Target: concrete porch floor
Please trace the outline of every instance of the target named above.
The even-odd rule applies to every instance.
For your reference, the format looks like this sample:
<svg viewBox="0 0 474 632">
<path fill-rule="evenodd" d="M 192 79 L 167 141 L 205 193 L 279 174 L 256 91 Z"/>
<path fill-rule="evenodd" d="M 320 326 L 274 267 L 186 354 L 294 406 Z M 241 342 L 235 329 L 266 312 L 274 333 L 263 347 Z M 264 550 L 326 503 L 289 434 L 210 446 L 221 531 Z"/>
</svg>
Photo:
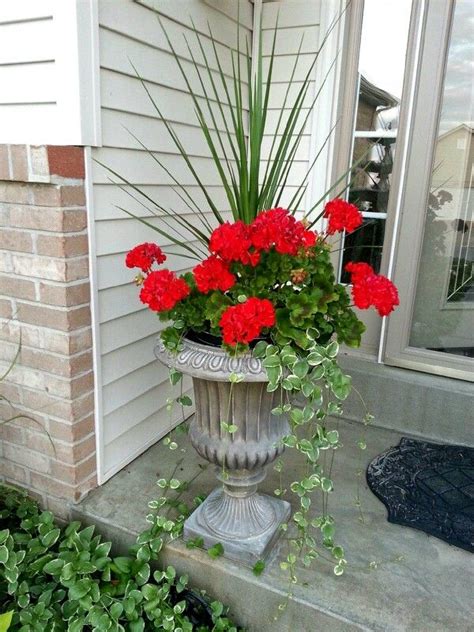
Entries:
<svg viewBox="0 0 474 632">
<path fill-rule="evenodd" d="M 279 631 L 306 632 L 342 632 L 359 630 L 389 632 L 466 632 L 474 630 L 474 559 L 471 554 L 418 531 L 387 523 L 385 506 L 371 493 L 362 476 L 360 493 L 364 522 L 360 521 L 356 504 L 357 470 L 364 469 L 371 459 L 389 447 L 398 444 L 401 433 L 371 426 L 366 434 L 367 448 L 363 453 L 356 445 L 364 430 L 359 424 L 341 420 L 339 429 L 345 447 L 335 456 L 333 475 L 336 490 L 330 500 L 330 511 L 337 520 L 337 541 L 344 546 L 349 565 L 343 577 L 335 577 L 328 562 L 316 562 L 313 569 L 300 569 L 299 576 L 303 583 L 294 589 L 295 596 L 284 613 L 274 622 L 278 604 L 283 601 L 287 590 L 286 574 L 278 567 L 286 548 L 283 543 L 261 577 L 255 577 L 250 570 L 221 558 L 213 561 L 204 551 L 187 549 L 180 540 L 170 544 L 164 554 L 162 563 L 174 565 L 180 573 L 188 573 L 192 587 L 204 589 L 212 596 L 230 606 L 233 619 L 251 632 Z M 177 459 L 184 458 L 175 476 L 181 480 L 189 480 L 198 470 L 200 460 L 184 435 L 179 435 L 178 442 L 186 451 L 172 451 L 159 442 L 100 488 L 92 492 L 74 510 L 75 518 L 97 526 L 98 530 L 113 542 L 117 551 L 128 547 L 146 524 L 147 502 L 158 497 L 157 477 L 170 478 Z M 194 481 L 182 499 L 189 502 L 199 493 L 209 493 L 217 484 L 210 466 Z M 296 479 L 300 464 L 291 451 L 287 451 L 284 473 L 287 484 Z M 277 473 L 270 468 L 261 490 L 271 494 L 278 485 Z M 376 562 L 376 568 L 368 568 L 371 562 Z"/>
</svg>

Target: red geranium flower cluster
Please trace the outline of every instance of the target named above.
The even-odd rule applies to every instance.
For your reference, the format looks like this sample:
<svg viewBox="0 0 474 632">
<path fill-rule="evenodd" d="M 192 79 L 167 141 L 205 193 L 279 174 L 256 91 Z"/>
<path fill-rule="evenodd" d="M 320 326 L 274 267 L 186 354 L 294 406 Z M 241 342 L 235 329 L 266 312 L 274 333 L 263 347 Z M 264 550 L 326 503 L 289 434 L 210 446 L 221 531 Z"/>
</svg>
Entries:
<svg viewBox="0 0 474 632">
<path fill-rule="evenodd" d="M 230 289 L 235 284 L 236 280 L 235 276 L 228 270 L 228 265 L 216 256 L 212 255 L 193 269 L 193 273 L 196 283 L 197 289 L 203 293 L 207 293 L 212 290 L 220 290 L 224 292 Z"/>
<path fill-rule="evenodd" d="M 362 224 L 363 218 L 362 214 L 356 206 L 338 198 L 337 198 L 327 203 L 324 210 L 324 217 L 328 219 L 327 232 L 330 235 L 339 232 L 345 231 L 349 233 L 352 232 Z"/>
<path fill-rule="evenodd" d="M 222 315 L 219 323 L 222 330 L 223 339 L 225 344 L 233 346 L 239 343 L 247 344 L 259 336 L 262 330 L 266 327 L 272 327 L 275 323 L 275 310 L 271 302 L 267 299 L 260 299 L 253 297 L 248 299 L 244 302 L 227 308 Z"/>
<path fill-rule="evenodd" d="M 370 265 L 362 262 L 358 263 L 351 262 L 346 265 L 345 269 L 351 274 L 352 290 L 352 295 L 355 305 L 361 309 L 366 309 L 373 305 L 376 308 L 380 316 L 386 316 L 394 310 L 395 306 L 399 305 L 399 300 L 397 288 L 389 279 L 384 276 L 376 274 Z"/>
<path fill-rule="evenodd" d="M 138 245 L 126 254 L 126 266 L 130 268 L 139 267 L 144 273 L 149 272 L 153 264 L 154 263 L 161 264 L 166 260 L 166 256 L 156 244 L 152 243 L 145 243 Z"/>
<path fill-rule="evenodd" d="M 317 236 L 315 232 L 307 229 L 303 222 L 296 220 L 286 209 L 276 208 L 261 212 L 251 224 L 247 225 L 240 221 L 232 223 L 226 222 L 214 230 L 210 238 L 209 251 L 226 262 L 238 261 L 244 264 L 257 265 L 260 259 L 260 252 L 269 250 L 273 247 L 281 254 L 296 256 L 301 249 L 307 249 L 315 244 Z"/>
<path fill-rule="evenodd" d="M 287 254 L 296 256 L 301 249 L 309 248 L 315 244 L 317 235 L 314 231 L 308 230 L 302 222 L 297 220 L 286 210 L 282 208 L 275 208 L 260 213 L 253 222 L 251 226 L 251 237 L 253 246 L 258 250 L 263 250 L 268 251 L 273 245 L 279 254 Z"/>
<path fill-rule="evenodd" d="M 187 284 L 184 279 L 178 278 L 173 272 L 166 270 L 153 271 L 149 273 L 144 282 L 140 294 L 140 300 L 144 303 L 148 305 L 151 310 L 159 312 L 170 310 L 181 300 L 187 297 L 190 293 L 190 288 Z"/>
<path fill-rule="evenodd" d="M 217 255 L 224 261 L 228 263 L 238 261 L 244 264 L 257 265 L 260 257 L 258 252 L 249 252 L 252 245 L 250 233 L 250 227 L 240 220 L 233 223 L 225 222 L 215 229 L 211 235 L 209 245 L 209 249 L 212 254 Z"/>
</svg>

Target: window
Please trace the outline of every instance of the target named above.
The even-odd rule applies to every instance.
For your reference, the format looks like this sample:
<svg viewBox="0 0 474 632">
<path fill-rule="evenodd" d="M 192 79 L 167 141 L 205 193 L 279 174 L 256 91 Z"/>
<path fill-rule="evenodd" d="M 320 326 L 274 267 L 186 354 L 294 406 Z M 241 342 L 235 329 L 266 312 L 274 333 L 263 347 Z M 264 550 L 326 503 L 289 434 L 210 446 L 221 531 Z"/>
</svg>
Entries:
<svg viewBox="0 0 474 632">
<path fill-rule="evenodd" d="M 474 354 L 474 207 L 472 192 L 474 164 L 474 108 L 472 68 L 474 49 L 472 38 L 472 3 L 460 0 L 455 3 L 441 96 L 441 103 L 432 168 L 428 202 L 424 219 L 424 233 L 411 328 L 410 346 L 472 358 Z"/>
<path fill-rule="evenodd" d="M 391 177 L 397 138 L 399 113 L 412 0 L 365 0 L 363 13 L 357 88 L 358 97 L 354 119 L 351 155 L 351 164 L 355 165 L 350 177 L 348 199 L 360 208 L 364 217 L 364 224 L 352 234 L 344 236 L 340 261 L 339 275 L 342 282 L 349 282 L 343 267 L 349 261 L 363 261 L 369 263 L 378 272 L 380 267 L 391 184 Z"/>
</svg>

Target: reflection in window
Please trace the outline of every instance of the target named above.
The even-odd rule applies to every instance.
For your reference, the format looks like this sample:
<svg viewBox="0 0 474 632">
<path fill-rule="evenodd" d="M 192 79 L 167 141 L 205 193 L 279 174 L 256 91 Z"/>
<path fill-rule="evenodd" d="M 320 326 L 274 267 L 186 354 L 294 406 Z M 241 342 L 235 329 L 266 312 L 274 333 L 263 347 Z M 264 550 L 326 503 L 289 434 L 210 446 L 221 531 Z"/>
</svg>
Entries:
<svg viewBox="0 0 474 632">
<path fill-rule="evenodd" d="M 347 261 L 363 261 L 369 263 L 378 272 L 380 267 L 396 140 L 411 6 L 411 0 L 385 0 L 382 12 L 379 0 L 365 0 L 359 65 L 358 98 L 353 137 L 352 164 L 356 165 L 351 174 L 348 199 L 360 208 L 364 217 L 364 224 L 352 234 L 344 236 L 342 257 L 340 263 L 340 277 L 342 282 L 349 282 L 348 275 L 343 271 Z M 387 15 L 391 15 L 391 26 L 387 31 Z"/>
<path fill-rule="evenodd" d="M 472 3 L 465 0 L 458 0 L 453 4 L 454 10 L 444 81 L 438 131 L 434 156 L 430 192 L 426 214 L 423 243 L 419 269 L 410 341 L 411 346 L 474 358 L 474 205 L 472 193 L 473 182 L 474 132 L 473 112 L 474 108 L 472 69 L 474 50 L 472 35 L 473 22 Z"/>
</svg>

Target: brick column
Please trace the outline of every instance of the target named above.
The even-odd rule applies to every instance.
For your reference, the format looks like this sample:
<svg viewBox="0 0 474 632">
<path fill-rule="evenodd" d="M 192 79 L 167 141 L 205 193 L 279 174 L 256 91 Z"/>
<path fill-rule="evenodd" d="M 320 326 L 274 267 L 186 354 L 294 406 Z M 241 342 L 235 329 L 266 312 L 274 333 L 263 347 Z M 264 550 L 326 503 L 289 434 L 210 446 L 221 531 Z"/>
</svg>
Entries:
<svg viewBox="0 0 474 632">
<path fill-rule="evenodd" d="M 79 147 L 0 145 L 0 375 L 14 357 L 21 337 L 21 352 L 13 369 L 0 384 L 0 394 L 8 398 L 13 406 L 0 402 L 0 420 L 19 415 L 28 416 L 0 426 L 1 459 L 0 477 L 9 482 L 28 488 L 43 505 L 63 517 L 67 517 L 69 504 L 76 502 L 96 484 L 92 351 L 86 203 L 84 185 L 84 149 Z"/>
</svg>

